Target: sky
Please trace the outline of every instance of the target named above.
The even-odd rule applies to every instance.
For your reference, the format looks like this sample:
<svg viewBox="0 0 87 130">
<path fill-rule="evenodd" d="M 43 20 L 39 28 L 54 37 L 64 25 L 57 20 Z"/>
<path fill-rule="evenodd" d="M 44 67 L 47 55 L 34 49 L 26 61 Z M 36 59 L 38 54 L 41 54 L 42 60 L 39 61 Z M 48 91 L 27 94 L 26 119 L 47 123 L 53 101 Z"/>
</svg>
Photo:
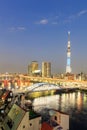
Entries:
<svg viewBox="0 0 87 130">
<path fill-rule="evenodd" d="M 42 61 L 46 61 L 51 62 L 52 69 L 52 73 L 65 73 L 66 70 L 67 52 L 68 35 L 68 31 L 70 31 L 71 51 L 71 61 L 72 73 L 81 73 L 79 72 L 87 73 L 87 0 L 0 0 L 0 73 L 6 73 L 4 72 L 13 73 L 27 73 L 28 64 L 29 64 L 33 61 L 38 61 L 39 65 L 39 69 L 41 69 L 41 65 Z"/>
</svg>

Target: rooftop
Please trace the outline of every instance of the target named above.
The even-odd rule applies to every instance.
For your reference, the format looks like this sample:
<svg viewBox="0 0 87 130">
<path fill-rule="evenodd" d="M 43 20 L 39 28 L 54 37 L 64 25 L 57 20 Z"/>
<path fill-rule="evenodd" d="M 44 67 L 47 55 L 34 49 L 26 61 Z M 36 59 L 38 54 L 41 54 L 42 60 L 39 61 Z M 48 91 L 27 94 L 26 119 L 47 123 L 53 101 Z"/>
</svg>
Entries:
<svg viewBox="0 0 87 130">
<path fill-rule="evenodd" d="M 25 111 L 20 107 L 15 104 L 14 104 L 6 117 L 3 123 L 3 126 L 5 130 L 11 130 L 9 129 L 16 130 L 19 125 L 25 114 Z"/>
<path fill-rule="evenodd" d="M 32 110 L 29 110 L 29 118 L 30 120 L 41 116 L 41 115 Z"/>
<path fill-rule="evenodd" d="M 47 122 L 50 126 L 54 127 L 59 126 L 59 124 L 52 120 L 48 120 Z"/>
<path fill-rule="evenodd" d="M 43 129 L 41 130 L 44 130 L 45 127 L 46 130 L 50 129 L 54 129 L 53 128 L 57 130 L 62 130 L 63 129 L 59 124 L 52 120 L 50 120 L 46 122 L 43 122 L 42 127 Z"/>
</svg>

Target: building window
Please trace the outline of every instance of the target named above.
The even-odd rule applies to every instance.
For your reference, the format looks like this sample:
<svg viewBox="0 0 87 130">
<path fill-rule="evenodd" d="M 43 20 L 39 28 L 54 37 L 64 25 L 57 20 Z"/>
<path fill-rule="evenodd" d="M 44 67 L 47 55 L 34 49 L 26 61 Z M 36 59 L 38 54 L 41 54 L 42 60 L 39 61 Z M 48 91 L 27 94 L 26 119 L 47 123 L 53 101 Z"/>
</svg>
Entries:
<svg viewBox="0 0 87 130">
<path fill-rule="evenodd" d="M 39 124 L 41 124 L 41 120 L 39 120 Z"/>
<path fill-rule="evenodd" d="M 55 120 L 57 121 L 57 116 L 55 116 Z"/>
<path fill-rule="evenodd" d="M 7 122 L 8 127 L 11 129 L 13 126 L 14 123 L 10 118 Z"/>
<path fill-rule="evenodd" d="M 23 125 L 23 128 L 25 128 L 25 125 Z"/>
<path fill-rule="evenodd" d="M 32 126 L 32 123 L 30 123 L 30 126 Z"/>
</svg>

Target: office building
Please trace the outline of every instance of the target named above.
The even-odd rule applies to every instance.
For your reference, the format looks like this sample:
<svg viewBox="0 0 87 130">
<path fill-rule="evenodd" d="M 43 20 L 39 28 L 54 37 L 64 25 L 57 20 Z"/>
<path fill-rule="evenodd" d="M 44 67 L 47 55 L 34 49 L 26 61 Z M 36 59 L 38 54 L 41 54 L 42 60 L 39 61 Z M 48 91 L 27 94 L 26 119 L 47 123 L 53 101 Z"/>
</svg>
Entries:
<svg viewBox="0 0 87 130">
<path fill-rule="evenodd" d="M 49 62 L 42 62 L 42 77 L 51 77 L 51 63 Z"/>
<path fill-rule="evenodd" d="M 28 65 L 28 74 L 31 76 L 35 74 L 36 71 L 37 73 L 38 67 L 38 62 L 36 61 L 32 61 L 31 64 Z"/>
</svg>

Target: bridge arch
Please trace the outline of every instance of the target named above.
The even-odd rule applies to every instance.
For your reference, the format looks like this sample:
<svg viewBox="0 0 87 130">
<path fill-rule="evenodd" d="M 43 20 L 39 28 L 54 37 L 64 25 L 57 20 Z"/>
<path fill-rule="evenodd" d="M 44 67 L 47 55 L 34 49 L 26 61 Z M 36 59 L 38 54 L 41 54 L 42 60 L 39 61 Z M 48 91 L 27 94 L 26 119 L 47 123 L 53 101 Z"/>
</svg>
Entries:
<svg viewBox="0 0 87 130">
<path fill-rule="evenodd" d="M 37 83 L 33 84 L 33 85 L 26 88 L 26 91 L 32 92 L 39 91 L 54 90 L 54 89 L 58 90 L 56 89 L 61 89 L 60 86 L 56 85 L 57 84 L 44 83 Z"/>
</svg>

